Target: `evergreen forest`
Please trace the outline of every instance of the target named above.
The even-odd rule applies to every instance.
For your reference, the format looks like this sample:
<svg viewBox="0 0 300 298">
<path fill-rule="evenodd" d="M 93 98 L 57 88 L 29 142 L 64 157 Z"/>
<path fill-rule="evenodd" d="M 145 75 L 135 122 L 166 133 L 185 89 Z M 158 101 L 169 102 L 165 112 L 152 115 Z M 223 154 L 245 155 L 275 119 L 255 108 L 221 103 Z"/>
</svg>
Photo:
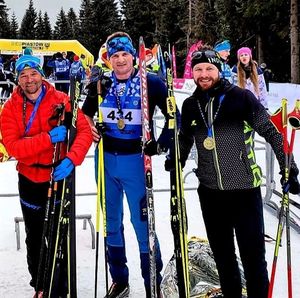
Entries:
<svg viewBox="0 0 300 298">
<path fill-rule="evenodd" d="M 81 43 L 97 58 L 100 47 L 105 41 L 107 36 L 116 31 L 122 30 L 128 32 L 137 46 L 138 36 L 143 36 L 147 47 L 151 48 L 155 43 L 159 43 L 165 51 L 169 44 L 175 45 L 179 78 L 182 73 L 188 49 L 191 45 L 199 40 L 212 45 L 221 40 L 226 39 L 230 40 L 232 47 L 229 65 L 233 66 L 236 62 L 236 51 L 241 47 L 246 46 L 252 49 L 254 58 L 260 65 L 263 61 L 273 73 L 273 81 L 284 82 L 300 83 L 299 50 L 299 5 L 298 0 L 271 0 L 267 1 L 257 0 L 163 0 L 122 0 L 118 1 L 110 0 L 81 0 L 79 12 L 71 8 L 67 11 L 61 8 L 53 25 L 46 11 L 37 11 L 32 0 L 28 0 L 28 8 L 24 7 L 24 15 L 19 25 L 16 16 L 7 5 L 4 0 L 0 0 L 0 38 L 13 39 L 48 39 L 53 40 L 76 39 Z"/>
</svg>

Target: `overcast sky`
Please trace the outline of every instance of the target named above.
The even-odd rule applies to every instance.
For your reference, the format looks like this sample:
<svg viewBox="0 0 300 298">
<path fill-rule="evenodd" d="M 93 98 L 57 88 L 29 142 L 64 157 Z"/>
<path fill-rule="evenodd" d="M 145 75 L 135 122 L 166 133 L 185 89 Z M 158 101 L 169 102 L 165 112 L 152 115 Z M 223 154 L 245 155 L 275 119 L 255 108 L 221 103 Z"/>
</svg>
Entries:
<svg viewBox="0 0 300 298">
<path fill-rule="evenodd" d="M 57 16 L 62 7 L 66 13 L 72 7 L 77 15 L 79 11 L 82 0 L 33 0 L 34 6 L 37 13 L 41 10 L 43 15 L 47 11 L 52 26 L 53 28 Z M 29 4 L 29 0 L 5 0 L 6 5 L 10 10 L 8 11 L 9 19 L 14 11 L 18 20 L 19 26 L 27 8 L 28 9 Z"/>
</svg>

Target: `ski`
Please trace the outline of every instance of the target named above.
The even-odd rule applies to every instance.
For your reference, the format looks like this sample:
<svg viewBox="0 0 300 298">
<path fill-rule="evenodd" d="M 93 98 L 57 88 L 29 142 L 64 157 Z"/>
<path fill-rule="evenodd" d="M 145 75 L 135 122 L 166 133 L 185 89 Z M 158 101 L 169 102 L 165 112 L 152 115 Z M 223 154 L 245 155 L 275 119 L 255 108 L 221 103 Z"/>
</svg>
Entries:
<svg viewBox="0 0 300 298">
<path fill-rule="evenodd" d="M 168 125 L 171 135 L 170 158 L 175 161 L 175 168 L 170 171 L 170 180 L 171 198 L 170 202 L 171 208 L 171 226 L 174 239 L 174 253 L 176 261 L 177 277 L 177 281 L 179 297 L 189 297 L 189 276 L 188 253 L 187 228 L 187 219 L 183 185 L 182 170 L 180 160 L 180 154 L 178 136 L 176 110 L 176 103 L 174 95 L 173 85 L 172 62 L 170 53 L 165 52 L 165 56 L 167 68 L 167 81 L 168 95 L 167 99 L 168 117 Z"/>
<path fill-rule="evenodd" d="M 144 169 L 146 185 L 146 191 L 148 223 L 149 251 L 150 275 L 151 298 L 157 297 L 156 269 L 156 254 L 155 247 L 156 241 L 155 220 L 154 203 L 153 188 L 152 165 L 152 161 L 150 156 L 144 154 Z M 140 77 L 141 99 L 142 125 L 142 138 L 143 144 L 147 141 L 151 139 L 151 133 L 149 111 L 148 97 L 147 82 L 147 76 L 145 56 L 145 46 L 144 41 L 142 37 L 140 37 L 139 42 L 139 71 Z"/>
<path fill-rule="evenodd" d="M 41 285 L 44 290 L 45 294 L 48 290 L 49 282 L 49 271 L 51 267 L 52 256 L 51 254 L 53 250 L 53 235 L 56 218 L 57 218 L 56 213 L 57 194 L 58 186 L 58 182 L 53 180 L 53 176 L 54 166 L 60 160 L 61 143 L 55 143 L 52 163 L 53 165 L 50 177 L 47 200 L 45 211 L 44 221 L 41 242 L 40 254 L 39 259 L 37 275 L 37 279 L 35 289 L 37 294 Z M 64 118 L 64 105 L 62 104 L 57 106 L 55 111 L 49 120 L 57 120 L 57 126 L 60 125 Z"/>
<path fill-rule="evenodd" d="M 49 292 L 49 297 L 59 297 L 59 295 L 67 296 L 73 298 L 77 297 L 76 261 L 76 235 L 75 190 L 75 168 L 70 175 L 63 180 L 62 194 L 61 198 L 55 246 L 54 251 L 54 256 L 51 274 Z M 72 119 L 70 127 L 68 131 L 67 151 L 69 150 L 75 138 L 77 130 L 76 127 L 78 106 L 80 93 L 79 90 L 80 83 L 74 77 L 70 77 L 70 95 Z"/>
</svg>

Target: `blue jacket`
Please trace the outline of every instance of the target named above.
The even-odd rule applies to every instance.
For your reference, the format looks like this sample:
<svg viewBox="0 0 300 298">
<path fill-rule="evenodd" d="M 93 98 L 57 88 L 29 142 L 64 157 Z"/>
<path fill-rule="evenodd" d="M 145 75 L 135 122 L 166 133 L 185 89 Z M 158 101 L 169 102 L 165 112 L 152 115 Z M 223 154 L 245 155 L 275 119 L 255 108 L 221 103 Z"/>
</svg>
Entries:
<svg viewBox="0 0 300 298">
<path fill-rule="evenodd" d="M 70 62 L 68 59 L 58 58 L 54 60 L 50 60 L 47 62 L 47 66 L 53 68 L 54 74 L 57 80 L 68 80 L 69 78 L 70 66 Z"/>
</svg>

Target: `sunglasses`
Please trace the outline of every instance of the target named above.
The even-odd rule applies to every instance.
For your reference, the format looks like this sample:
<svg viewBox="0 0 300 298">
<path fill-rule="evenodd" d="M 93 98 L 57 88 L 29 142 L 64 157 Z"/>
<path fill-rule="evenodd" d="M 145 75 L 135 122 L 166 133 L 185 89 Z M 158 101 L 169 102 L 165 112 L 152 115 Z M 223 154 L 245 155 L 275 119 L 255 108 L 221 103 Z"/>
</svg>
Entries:
<svg viewBox="0 0 300 298">
<path fill-rule="evenodd" d="M 212 50 L 210 50 L 200 51 L 202 50 L 193 52 L 192 57 L 192 59 L 201 59 L 202 57 L 205 58 L 205 57 L 208 58 L 218 58 L 219 60 L 219 54 Z"/>
<path fill-rule="evenodd" d="M 125 36 L 121 36 L 123 37 L 116 37 L 111 40 L 107 43 L 109 47 L 114 48 L 118 46 L 123 46 L 128 44 L 129 42 L 131 45 L 131 42 L 129 38 Z"/>
<path fill-rule="evenodd" d="M 26 62 L 18 64 L 17 68 L 16 66 L 16 71 L 19 71 L 17 72 L 21 71 L 26 68 L 35 68 L 39 67 L 39 64 L 38 64 L 34 62 L 32 62 L 26 61 Z"/>
</svg>

